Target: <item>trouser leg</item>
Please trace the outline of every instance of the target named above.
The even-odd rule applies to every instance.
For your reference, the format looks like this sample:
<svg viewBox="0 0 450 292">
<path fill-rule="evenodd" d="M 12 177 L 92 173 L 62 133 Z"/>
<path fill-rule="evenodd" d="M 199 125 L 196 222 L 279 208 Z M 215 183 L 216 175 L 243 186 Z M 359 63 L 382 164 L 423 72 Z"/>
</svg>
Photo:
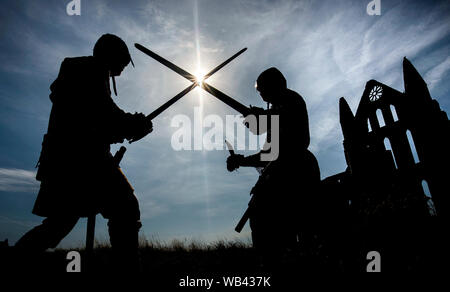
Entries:
<svg viewBox="0 0 450 292">
<path fill-rule="evenodd" d="M 280 234 L 277 230 L 275 225 L 260 214 L 250 217 L 250 227 L 252 231 L 252 240 L 253 246 L 257 252 L 260 258 L 262 268 L 265 270 L 274 270 L 279 268 L 283 250 L 282 242 L 280 240 Z"/>
<path fill-rule="evenodd" d="M 47 218 L 43 221 L 41 225 L 35 227 L 24 235 L 23 237 L 19 239 L 15 245 L 16 248 L 19 249 L 37 253 L 42 252 L 49 248 L 55 248 L 66 235 L 71 231 L 78 221 L 79 217 L 58 217 L 56 216 Z"/>
<path fill-rule="evenodd" d="M 263 210 L 254 210 L 250 218 L 250 227 L 252 231 L 252 238 L 253 246 L 261 257 L 263 267 L 266 269 L 275 270 L 284 269 L 293 261 L 292 256 L 297 250 L 297 238 L 296 225 L 290 213 L 288 208 L 283 208 L 275 206 L 275 207 L 271 209 L 267 208 Z"/>
<path fill-rule="evenodd" d="M 142 225 L 140 221 L 140 214 L 138 201 L 133 192 L 133 188 L 129 184 L 122 172 L 120 170 L 113 175 L 116 177 L 116 188 L 111 190 L 111 196 L 102 213 L 105 218 L 109 219 L 108 224 L 108 230 L 114 258 L 114 265 L 116 270 L 129 271 L 137 271 L 139 268 L 139 262 L 138 249 L 139 245 L 138 234 L 139 230 Z"/>
<path fill-rule="evenodd" d="M 139 268 L 139 258 L 138 249 L 139 245 L 138 234 L 139 230 L 142 225 L 139 221 L 116 218 L 114 219 L 110 219 L 108 223 L 108 229 L 115 263 L 114 266 L 116 270 L 129 271 L 137 271 Z"/>
</svg>

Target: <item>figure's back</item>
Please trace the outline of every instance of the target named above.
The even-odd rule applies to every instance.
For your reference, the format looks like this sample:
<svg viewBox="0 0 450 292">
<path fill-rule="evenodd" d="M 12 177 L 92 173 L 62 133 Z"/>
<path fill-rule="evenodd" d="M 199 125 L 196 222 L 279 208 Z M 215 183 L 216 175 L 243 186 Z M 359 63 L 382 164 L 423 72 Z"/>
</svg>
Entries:
<svg viewBox="0 0 450 292">
<path fill-rule="evenodd" d="M 115 104 L 110 95 L 108 72 L 101 67 L 96 61 L 94 57 L 79 57 L 77 58 L 67 58 L 63 61 L 58 77 L 50 87 L 52 92 L 49 97 L 53 103 L 52 113 L 50 117 L 48 134 L 54 137 L 55 142 L 76 151 L 83 151 L 87 147 L 91 148 L 89 152 L 100 152 L 105 153 L 109 148 L 111 131 L 123 113 Z"/>
<path fill-rule="evenodd" d="M 290 156 L 296 153 L 302 152 L 308 148 L 310 141 L 308 115 L 305 102 L 303 98 L 299 94 L 294 91 L 287 89 L 282 96 L 279 97 L 283 99 L 283 104 L 274 110 L 279 113 L 280 117 L 280 155 L 285 155 Z"/>
</svg>

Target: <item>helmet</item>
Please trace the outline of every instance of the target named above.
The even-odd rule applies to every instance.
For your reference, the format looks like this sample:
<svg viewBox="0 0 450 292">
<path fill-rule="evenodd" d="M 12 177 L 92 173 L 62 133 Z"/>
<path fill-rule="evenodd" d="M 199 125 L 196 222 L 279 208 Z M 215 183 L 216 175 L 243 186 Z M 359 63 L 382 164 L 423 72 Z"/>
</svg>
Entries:
<svg viewBox="0 0 450 292">
<path fill-rule="evenodd" d="M 275 67 L 271 67 L 260 74 L 256 82 L 256 88 L 259 92 L 263 91 L 270 92 L 275 92 L 287 88 L 287 83 L 285 78 L 281 72 L 276 68 Z"/>
<path fill-rule="evenodd" d="M 117 92 L 115 79 L 114 75 L 120 75 L 120 72 L 131 62 L 134 68 L 134 64 L 131 58 L 128 48 L 123 40 L 119 37 L 115 35 L 111 34 L 103 34 L 97 41 L 94 47 L 93 52 L 93 56 L 101 61 L 113 74 L 111 75 L 113 83 L 113 88 L 116 96 L 117 96 Z"/>
<path fill-rule="evenodd" d="M 97 41 L 94 47 L 93 52 L 93 56 L 101 60 L 105 64 L 110 67 L 115 67 L 119 66 L 125 67 L 131 61 L 132 65 L 135 66 L 131 58 L 128 48 L 123 40 L 119 37 L 115 35 L 111 34 L 103 34 Z"/>
</svg>

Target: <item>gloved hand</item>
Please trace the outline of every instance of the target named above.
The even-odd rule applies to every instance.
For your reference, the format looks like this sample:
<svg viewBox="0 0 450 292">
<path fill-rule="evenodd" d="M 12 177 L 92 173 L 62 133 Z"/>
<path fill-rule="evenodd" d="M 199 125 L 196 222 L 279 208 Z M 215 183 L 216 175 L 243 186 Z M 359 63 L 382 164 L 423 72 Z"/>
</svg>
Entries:
<svg viewBox="0 0 450 292">
<path fill-rule="evenodd" d="M 242 163 L 244 159 L 244 156 L 239 154 L 234 154 L 236 155 L 230 155 L 227 159 L 226 164 L 227 162 L 227 169 L 230 173 L 231 172 L 237 169 Z"/>
<path fill-rule="evenodd" d="M 267 114 L 265 109 L 260 107 L 255 107 L 250 105 L 250 114 L 257 116 L 261 115 L 265 115 Z"/>
<path fill-rule="evenodd" d="M 153 125 L 151 120 L 147 119 L 145 115 L 141 113 L 135 113 L 133 116 L 132 129 L 130 129 L 131 132 L 127 139 L 131 143 L 137 141 L 141 139 L 153 131 Z"/>
</svg>

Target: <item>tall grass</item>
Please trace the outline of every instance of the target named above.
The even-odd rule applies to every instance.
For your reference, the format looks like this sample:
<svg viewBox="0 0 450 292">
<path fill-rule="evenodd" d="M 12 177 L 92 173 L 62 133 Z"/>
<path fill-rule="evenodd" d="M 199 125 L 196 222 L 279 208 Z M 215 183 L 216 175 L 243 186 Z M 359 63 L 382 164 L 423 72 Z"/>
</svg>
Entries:
<svg viewBox="0 0 450 292">
<path fill-rule="evenodd" d="M 252 246 L 250 239 L 246 240 L 234 239 L 236 240 L 220 239 L 210 242 L 205 242 L 194 239 L 174 239 L 169 241 L 165 241 L 158 238 L 154 238 L 148 239 L 144 236 L 139 236 L 139 245 L 140 249 L 147 249 L 165 251 L 183 251 L 187 252 L 198 251 L 210 251 L 232 249 L 250 249 Z M 108 239 L 96 239 L 95 242 L 94 249 L 107 249 L 112 248 Z M 76 250 L 80 251 L 84 250 L 84 246 L 82 245 L 78 247 L 70 250 Z M 60 248 L 56 250 L 67 250 Z"/>
<path fill-rule="evenodd" d="M 231 240 L 221 239 L 211 242 L 205 242 L 198 240 L 186 239 L 175 239 L 170 241 L 166 241 L 155 238 L 148 239 L 142 235 L 139 239 L 139 252 L 141 271 L 145 272 L 172 273 L 197 272 L 244 271 L 257 271 L 259 268 L 259 259 L 252 247 L 250 240 L 245 241 L 241 240 Z M 97 239 L 91 257 L 89 266 L 91 270 L 108 271 L 113 264 L 113 258 L 111 246 L 108 239 Z M 85 246 L 79 246 L 81 247 L 69 249 L 58 248 L 48 255 L 63 261 L 67 252 L 73 250 L 79 251 L 83 258 L 85 254 Z"/>
</svg>

